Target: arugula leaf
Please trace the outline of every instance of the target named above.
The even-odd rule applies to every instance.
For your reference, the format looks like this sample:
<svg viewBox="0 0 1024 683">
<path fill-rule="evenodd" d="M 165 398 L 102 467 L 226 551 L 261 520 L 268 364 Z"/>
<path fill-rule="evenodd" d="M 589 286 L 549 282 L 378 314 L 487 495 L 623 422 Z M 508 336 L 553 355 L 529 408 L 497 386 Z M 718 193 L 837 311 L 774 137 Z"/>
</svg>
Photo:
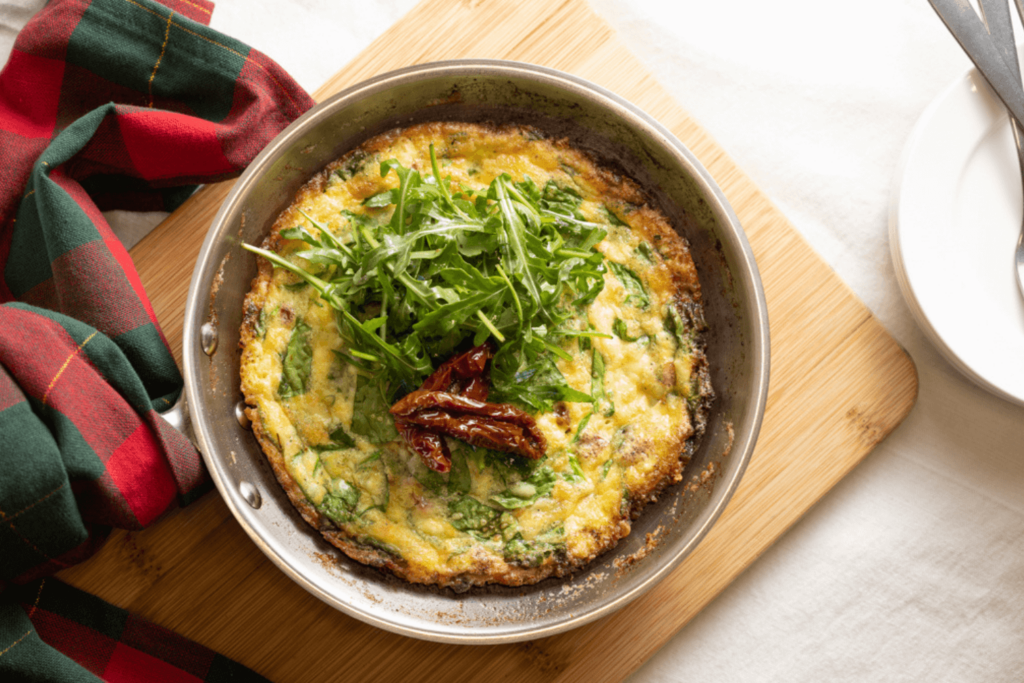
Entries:
<svg viewBox="0 0 1024 683">
<path fill-rule="evenodd" d="M 573 483 L 583 481 L 586 477 L 578 460 L 575 455 L 570 455 L 568 459 L 570 466 L 570 471 L 564 475 L 565 479 Z"/>
<path fill-rule="evenodd" d="M 615 406 L 604 386 L 605 370 L 605 363 L 603 355 L 597 349 L 593 349 L 592 356 L 591 393 L 594 398 L 595 410 L 599 411 L 605 417 L 610 417 L 614 415 L 615 411 Z"/>
<path fill-rule="evenodd" d="M 490 497 L 490 501 L 507 510 L 522 508 L 532 504 L 542 496 L 549 494 L 557 481 L 557 477 L 550 467 L 544 466 L 537 468 L 528 478 L 512 485 L 506 489 Z"/>
<path fill-rule="evenodd" d="M 278 395 L 283 399 L 291 398 L 306 393 L 312 365 L 312 349 L 308 338 L 312 328 L 301 320 L 297 319 L 282 360 L 282 374 L 278 389 Z"/>
<path fill-rule="evenodd" d="M 635 303 L 638 307 L 646 309 L 649 305 L 650 301 L 641 279 L 631 270 L 627 266 L 609 260 L 608 264 L 612 271 L 621 282 L 627 293 L 624 303 Z"/>
<path fill-rule="evenodd" d="M 389 411 L 390 404 L 382 391 L 381 387 L 374 379 L 360 375 L 357 380 L 353 408 L 351 430 L 354 434 L 365 437 L 372 445 L 380 445 L 398 438 L 398 434 Z"/>
<path fill-rule="evenodd" d="M 575 444 L 579 441 L 580 437 L 585 430 L 590 420 L 593 415 L 593 411 L 591 411 L 582 419 L 571 441 L 571 443 Z M 573 455 L 569 457 L 572 459 Z"/>
<path fill-rule="evenodd" d="M 623 320 L 619 318 L 615 318 L 612 328 L 615 335 L 621 339 L 628 342 L 637 342 L 641 337 L 636 337 L 630 336 L 627 323 Z"/>
<path fill-rule="evenodd" d="M 380 162 L 381 177 L 395 173 L 399 186 L 369 197 L 358 212 L 342 211 L 337 225 L 323 223 L 303 213 L 308 223 L 281 231 L 282 237 L 292 241 L 280 255 L 249 245 L 242 246 L 297 276 L 335 310 L 337 326 L 346 346 L 339 356 L 373 379 L 384 401 L 362 399 L 374 408 L 419 385 L 433 370 L 433 359 L 447 357 L 461 346 L 494 338 L 507 359 L 509 387 L 517 373 L 536 378 L 526 389 L 514 393 L 520 403 L 536 410 L 548 410 L 558 400 L 589 401 L 590 397 L 568 387 L 550 358 L 570 358 L 559 340 L 576 335 L 573 307 L 590 304 L 604 287 L 605 257 L 594 248 L 607 234 L 607 225 L 587 222 L 580 213 L 581 196 L 575 189 L 549 182 L 541 189 L 529 177 L 517 182 L 503 174 L 484 188 L 452 188 L 451 177 L 442 177 L 437 158 L 431 148 L 431 173 L 425 176 L 393 159 Z M 334 173 L 344 181 L 360 170 L 365 161 L 353 157 Z M 371 423 L 354 427 L 353 433 L 380 431 Z M 336 234 L 344 226 L 352 234 L 344 244 Z M 534 371 L 547 360 L 550 366 L 541 374 Z"/>
</svg>

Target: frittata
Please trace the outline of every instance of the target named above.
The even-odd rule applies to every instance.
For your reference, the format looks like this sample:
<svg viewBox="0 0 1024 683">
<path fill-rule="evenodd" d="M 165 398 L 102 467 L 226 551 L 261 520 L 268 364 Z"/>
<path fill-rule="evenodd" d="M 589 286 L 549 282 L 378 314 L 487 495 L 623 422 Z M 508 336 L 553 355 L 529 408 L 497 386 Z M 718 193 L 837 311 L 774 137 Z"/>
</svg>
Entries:
<svg viewBox="0 0 1024 683">
<path fill-rule="evenodd" d="M 246 304 L 242 336 L 241 386 L 257 438 L 283 487 L 304 519 L 350 557 L 415 582 L 463 589 L 488 583 L 523 585 L 578 570 L 629 533 L 632 518 L 668 484 L 678 482 L 703 430 L 712 395 L 704 349 L 704 325 L 697 274 L 686 243 L 634 182 L 597 164 L 590 155 L 530 127 L 446 122 L 417 125 L 376 136 L 331 164 L 305 185 L 271 228 Z M 444 423 L 500 414 L 534 436 L 530 450 L 475 437 L 472 430 L 437 432 L 415 426 L 434 441 L 433 459 L 396 428 L 392 406 L 416 392 L 447 361 L 472 348 L 483 349 L 472 391 L 446 377 L 430 407 L 401 413 L 429 426 L 439 409 Z"/>
</svg>

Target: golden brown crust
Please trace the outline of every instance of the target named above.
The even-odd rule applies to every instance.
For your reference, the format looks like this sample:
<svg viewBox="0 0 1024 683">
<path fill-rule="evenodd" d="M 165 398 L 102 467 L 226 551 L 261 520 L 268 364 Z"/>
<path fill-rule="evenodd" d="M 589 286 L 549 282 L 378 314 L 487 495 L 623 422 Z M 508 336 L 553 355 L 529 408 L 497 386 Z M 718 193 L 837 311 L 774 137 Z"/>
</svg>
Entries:
<svg viewBox="0 0 1024 683">
<path fill-rule="evenodd" d="M 597 550 L 585 558 L 555 553 L 536 566 L 522 566 L 507 562 L 498 562 L 482 553 L 475 557 L 471 570 L 455 575 L 425 572 L 408 565 L 401 558 L 352 538 L 316 509 L 287 470 L 281 449 L 263 423 L 262 415 L 247 392 L 247 412 L 254 434 L 284 491 L 306 523 L 321 532 L 325 539 L 355 561 L 386 570 L 410 582 L 441 585 L 459 591 L 491 583 L 518 586 L 534 583 L 548 577 L 563 577 L 590 563 L 598 555 L 612 548 L 630 532 L 631 522 L 646 504 L 655 500 L 667 486 L 679 482 L 704 424 L 712 395 L 703 347 L 695 349 L 697 361 L 694 367 L 701 395 L 695 403 L 693 424 L 676 432 L 669 449 L 680 454 L 678 459 L 662 459 L 653 473 L 638 486 L 630 488 L 628 502 L 611 522 L 599 532 L 592 530 Z M 700 292 L 696 270 L 685 241 L 674 232 L 662 213 L 650 207 L 642 190 L 632 181 L 598 166 L 588 155 L 571 147 L 565 139 L 552 142 L 571 159 L 582 181 L 610 200 L 606 205 L 619 215 L 628 214 L 630 229 L 654 245 L 677 295 L 676 308 L 684 315 L 700 314 Z M 396 129 L 379 136 L 327 166 L 298 192 L 292 206 L 282 212 L 262 246 L 273 251 L 282 246 L 281 230 L 295 223 L 295 206 L 312 194 L 322 192 L 332 172 L 342 167 L 356 155 L 366 155 L 386 149 L 406 131 Z M 263 309 L 273 269 L 270 263 L 260 258 L 258 273 L 245 300 L 240 342 L 244 365 L 253 353 L 258 318 Z M 502 136 L 521 127 L 447 122 L 424 124 L 420 127 L 449 137 L 455 135 L 452 146 L 459 145 L 457 135 L 468 131 L 477 136 Z M 382 185 L 368 178 L 350 186 L 354 194 L 365 198 L 379 192 Z M 622 456 L 628 461 L 633 451 L 643 451 L 645 443 L 632 440 Z M 666 283 L 652 282 L 653 287 L 664 287 Z M 581 442 L 581 454 L 588 447 L 585 441 Z"/>
</svg>

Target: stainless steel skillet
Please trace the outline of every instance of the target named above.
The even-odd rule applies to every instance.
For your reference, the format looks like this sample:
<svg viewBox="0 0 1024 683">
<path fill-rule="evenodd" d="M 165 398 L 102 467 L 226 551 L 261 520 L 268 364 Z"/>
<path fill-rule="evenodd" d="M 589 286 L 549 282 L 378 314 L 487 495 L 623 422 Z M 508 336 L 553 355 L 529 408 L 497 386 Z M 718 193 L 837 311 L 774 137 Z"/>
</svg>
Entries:
<svg viewBox="0 0 1024 683">
<path fill-rule="evenodd" d="M 453 643 L 497 643 L 533 639 L 568 630 L 613 612 L 655 585 L 693 549 L 718 517 L 740 480 L 757 438 L 767 393 L 769 348 L 766 306 L 757 268 L 739 222 L 716 184 L 691 153 L 660 124 L 618 96 L 575 77 L 549 69 L 515 62 L 472 60 L 419 65 L 380 76 L 331 97 L 292 124 L 260 154 L 236 184 L 211 225 L 193 274 L 185 312 L 183 355 L 187 404 L 195 440 L 222 496 L 244 530 L 282 571 L 320 599 L 367 623 L 408 636 Z M 463 594 L 406 583 L 346 559 L 303 522 L 283 493 L 252 435 L 239 420 L 239 336 L 243 299 L 256 272 L 255 258 L 238 247 L 240 241 L 258 244 L 299 187 L 323 166 L 367 138 L 397 126 L 444 119 L 526 123 L 573 142 L 640 183 L 690 243 L 701 280 L 709 328 L 708 352 L 716 398 L 706 435 L 686 472 L 687 481 L 705 471 L 715 472 L 711 485 L 671 488 L 634 523 L 632 535 L 571 579 L 550 579 L 531 587 L 476 589 Z M 638 562 L 623 562 L 644 548 L 646 535 L 660 529 L 657 542 Z"/>
</svg>

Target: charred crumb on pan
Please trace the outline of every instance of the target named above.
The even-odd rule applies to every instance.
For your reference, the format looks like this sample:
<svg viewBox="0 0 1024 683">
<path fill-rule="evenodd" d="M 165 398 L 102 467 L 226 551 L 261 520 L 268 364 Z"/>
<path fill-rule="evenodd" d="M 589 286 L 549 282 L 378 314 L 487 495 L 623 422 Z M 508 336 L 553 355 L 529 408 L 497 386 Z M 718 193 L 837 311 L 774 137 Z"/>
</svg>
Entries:
<svg viewBox="0 0 1024 683">
<path fill-rule="evenodd" d="M 665 531 L 664 526 L 659 525 L 654 531 L 646 534 L 645 538 L 645 542 L 642 547 L 630 554 L 622 557 L 616 558 L 613 563 L 617 570 L 616 575 L 620 576 L 627 570 L 634 566 L 646 557 L 657 548 Z"/>
</svg>

